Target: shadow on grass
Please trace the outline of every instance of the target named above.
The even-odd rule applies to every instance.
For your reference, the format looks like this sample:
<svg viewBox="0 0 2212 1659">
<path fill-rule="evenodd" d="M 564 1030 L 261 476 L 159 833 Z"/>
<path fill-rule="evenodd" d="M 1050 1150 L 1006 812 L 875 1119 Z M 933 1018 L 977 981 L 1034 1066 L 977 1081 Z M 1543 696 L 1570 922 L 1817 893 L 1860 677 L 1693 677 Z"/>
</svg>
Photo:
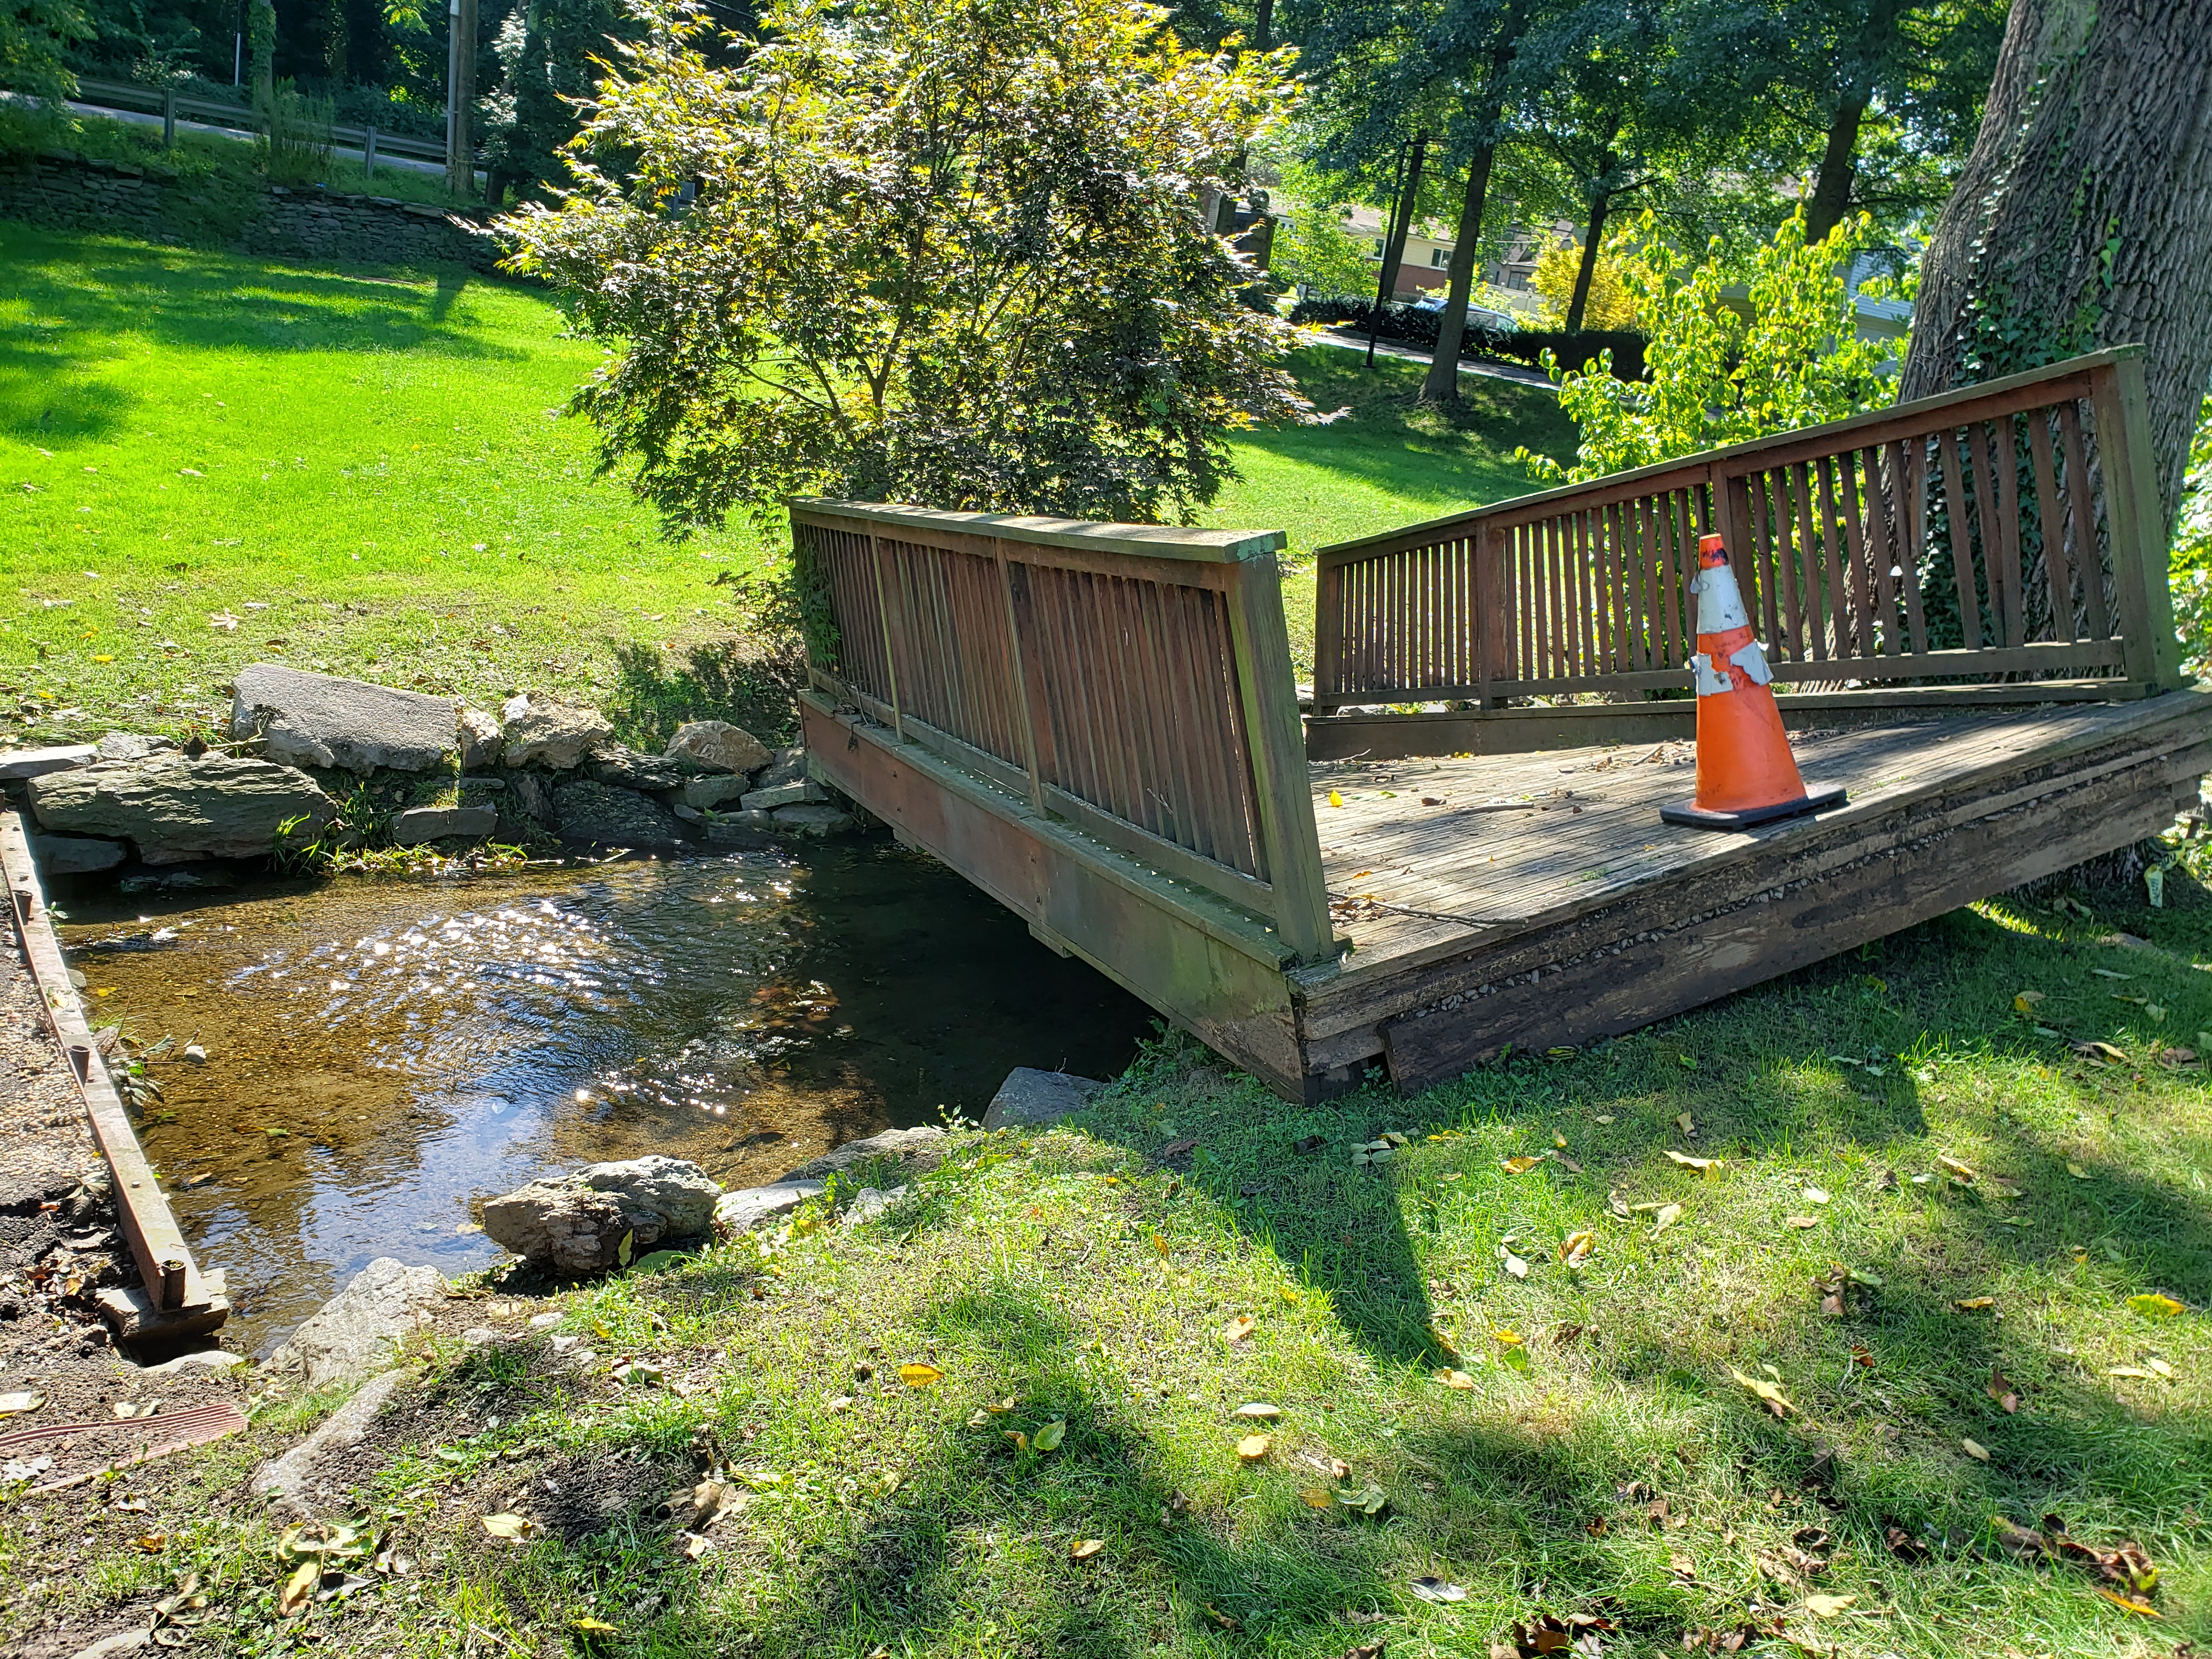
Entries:
<svg viewBox="0 0 2212 1659">
<path fill-rule="evenodd" d="M 736 724 L 773 747 L 792 741 L 796 731 L 795 686 L 800 666 L 793 659 L 740 638 L 691 646 L 678 653 L 635 642 L 611 643 L 618 681 L 603 706 L 620 739 L 641 750 L 659 753 L 679 726 L 696 720 L 722 720 Z"/>
<path fill-rule="evenodd" d="M 433 286 L 343 271 L 295 269 L 205 252 L 46 233 L 10 224 L 0 266 L 6 272 L 7 310 L 0 314 L 0 431 L 27 442 L 47 444 L 100 438 L 155 388 L 133 386 L 122 365 L 129 354 L 125 337 L 142 338 L 167 349 L 410 353 L 519 362 L 523 355 L 471 331 L 461 301 L 468 287 L 483 280 L 451 269 L 439 271 Z"/>
</svg>

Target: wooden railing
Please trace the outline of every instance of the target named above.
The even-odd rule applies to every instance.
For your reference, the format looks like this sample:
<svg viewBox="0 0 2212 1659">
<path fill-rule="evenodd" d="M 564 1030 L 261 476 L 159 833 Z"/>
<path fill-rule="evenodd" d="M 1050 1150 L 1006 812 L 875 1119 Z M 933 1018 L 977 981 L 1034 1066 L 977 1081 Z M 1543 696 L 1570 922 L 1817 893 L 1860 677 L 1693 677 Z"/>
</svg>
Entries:
<svg viewBox="0 0 2212 1659">
<path fill-rule="evenodd" d="M 1310 783 L 1285 631 L 1275 555 L 1283 536 L 954 513 L 830 501 L 799 501 L 791 511 L 802 577 L 834 620 L 836 645 L 813 652 L 813 681 L 909 740 L 1170 877 L 1214 893 L 1270 920 L 1285 945 L 1303 959 L 1327 953 L 1331 938 Z"/>
<path fill-rule="evenodd" d="M 1492 709 L 1514 698 L 1578 692 L 1634 693 L 1687 685 L 1696 615 L 1686 591 L 1698 534 L 1720 531 L 1779 682 L 1984 682 L 2017 678 L 2119 678 L 2151 687 L 2179 680 L 2138 348 L 2126 347 L 1844 421 L 1570 486 L 1320 550 L 1314 704 L 1317 714 L 1354 704 L 1467 701 Z"/>
</svg>

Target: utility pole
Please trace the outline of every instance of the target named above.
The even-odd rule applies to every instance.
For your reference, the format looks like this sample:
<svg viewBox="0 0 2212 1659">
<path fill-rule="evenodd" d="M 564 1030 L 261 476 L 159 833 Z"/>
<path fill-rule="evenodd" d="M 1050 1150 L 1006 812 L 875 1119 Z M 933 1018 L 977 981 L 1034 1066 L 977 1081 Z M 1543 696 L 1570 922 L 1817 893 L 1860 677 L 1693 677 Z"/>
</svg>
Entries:
<svg viewBox="0 0 2212 1659">
<path fill-rule="evenodd" d="M 475 170 L 471 129 L 474 70 L 478 0 L 448 0 L 449 21 L 448 101 L 446 183 L 450 193 L 465 198 L 475 195 Z"/>
</svg>

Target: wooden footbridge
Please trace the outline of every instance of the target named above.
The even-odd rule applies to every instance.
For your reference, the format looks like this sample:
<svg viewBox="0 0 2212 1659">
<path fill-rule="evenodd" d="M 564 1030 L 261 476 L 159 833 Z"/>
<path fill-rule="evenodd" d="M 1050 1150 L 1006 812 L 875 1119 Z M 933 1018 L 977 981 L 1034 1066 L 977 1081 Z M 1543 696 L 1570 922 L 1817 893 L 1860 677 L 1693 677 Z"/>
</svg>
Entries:
<svg viewBox="0 0 2212 1659">
<path fill-rule="evenodd" d="M 800 568 L 836 642 L 814 653 L 802 712 L 811 769 L 1012 908 L 1048 946 L 1081 957 L 1293 1100 L 1352 1087 L 1378 1060 L 1401 1087 L 1424 1086 L 1511 1048 L 1547 1048 L 1632 1029 L 2160 830 L 2212 770 L 2212 696 L 2180 680 L 2138 358 L 2124 349 L 1852 419 L 1487 507 L 1321 552 L 1311 719 L 1302 720 L 1281 605 L 1278 532 L 1207 532 L 812 501 L 793 509 Z M 1806 776 L 1850 787 L 1842 809 L 1729 835 L 1662 824 L 1658 805 L 1691 793 L 1690 601 L 1697 535 L 1723 532 L 1771 660 Z"/>
</svg>

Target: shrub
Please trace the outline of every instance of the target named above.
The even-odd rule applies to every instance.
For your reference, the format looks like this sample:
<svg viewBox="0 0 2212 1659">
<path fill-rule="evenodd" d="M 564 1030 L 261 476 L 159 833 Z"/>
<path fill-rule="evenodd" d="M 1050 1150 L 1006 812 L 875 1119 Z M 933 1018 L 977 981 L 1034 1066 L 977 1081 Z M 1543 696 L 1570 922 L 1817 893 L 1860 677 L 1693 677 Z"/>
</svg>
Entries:
<svg viewBox="0 0 2212 1659">
<path fill-rule="evenodd" d="M 304 96 L 289 81 L 279 82 L 255 112 L 261 131 L 259 148 L 263 172 L 271 182 L 307 183 L 321 179 L 329 171 L 332 153 L 333 106 L 330 99 Z"/>
<path fill-rule="evenodd" d="M 1585 331 L 1573 334 L 1556 330 L 1520 328 L 1506 332 L 1470 328 L 1463 334 L 1461 355 L 1465 359 L 1504 358 L 1541 368 L 1547 352 L 1565 367 L 1577 370 L 1595 363 L 1602 353 L 1611 352 L 1611 373 L 1623 380 L 1636 380 L 1644 375 L 1645 337 L 1632 331 Z M 1439 313 L 1395 302 L 1382 306 L 1376 329 L 1376 337 L 1433 352 L 1437 337 Z M 1301 301 L 1290 313 L 1292 323 L 1335 325 L 1364 334 L 1375 307 L 1370 301 L 1348 298 L 1317 298 Z"/>
</svg>

